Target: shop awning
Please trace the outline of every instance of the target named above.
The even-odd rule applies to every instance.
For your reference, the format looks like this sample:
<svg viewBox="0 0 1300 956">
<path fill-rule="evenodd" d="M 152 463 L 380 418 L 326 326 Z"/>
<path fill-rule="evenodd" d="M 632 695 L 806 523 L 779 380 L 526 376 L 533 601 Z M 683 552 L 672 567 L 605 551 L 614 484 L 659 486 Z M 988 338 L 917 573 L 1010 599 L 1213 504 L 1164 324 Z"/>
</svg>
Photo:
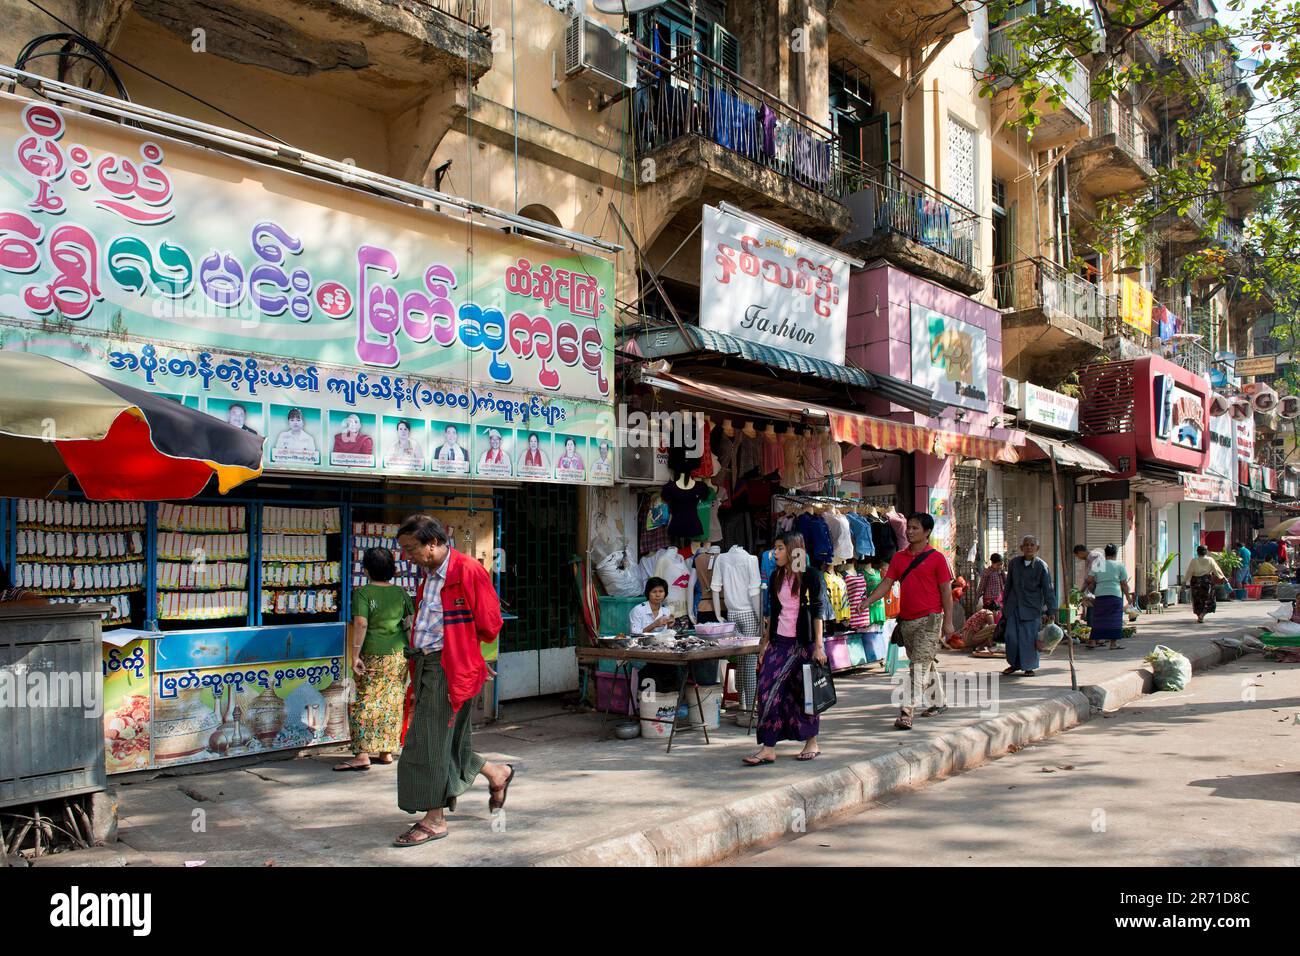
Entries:
<svg viewBox="0 0 1300 956">
<path fill-rule="evenodd" d="M 725 386 L 695 381 L 679 374 L 644 371 L 641 379 L 643 383 L 658 388 L 664 388 L 716 404 L 748 409 L 760 414 L 773 414 L 824 419 L 835 441 L 887 451 L 920 452 L 942 456 L 952 455 L 1015 463 L 1018 458 L 1017 448 L 1009 442 L 927 428 L 779 396 L 759 395 Z"/>
<path fill-rule="evenodd" d="M 1118 474 L 1117 469 L 1103 456 L 1095 451 L 1079 444 L 1031 433 L 1026 433 L 1027 440 L 1035 445 L 1046 455 L 1055 459 L 1058 464 L 1090 471 L 1109 474 Z"/>
<path fill-rule="evenodd" d="M 667 358 L 703 353 L 734 357 L 799 375 L 811 376 L 828 382 L 863 389 L 901 406 L 930 415 L 939 415 L 946 406 L 934 398 L 932 391 L 889 375 L 822 360 L 773 346 L 761 344 L 724 333 L 687 324 L 680 329 L 674 326 L 644 332 L 635 337 L 636 351 L 648 359 Z"/>
</svg>

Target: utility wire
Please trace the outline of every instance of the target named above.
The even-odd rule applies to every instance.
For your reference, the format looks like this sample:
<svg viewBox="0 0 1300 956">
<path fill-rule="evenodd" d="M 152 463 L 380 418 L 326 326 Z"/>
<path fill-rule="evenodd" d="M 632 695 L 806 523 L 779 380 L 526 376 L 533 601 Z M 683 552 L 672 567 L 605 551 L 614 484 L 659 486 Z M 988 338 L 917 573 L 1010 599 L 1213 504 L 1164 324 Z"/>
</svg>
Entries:
<svg viewBox="0 0 1300 956">
<path fill-rule="evenodd" d="M 187 90 L 148 71 L 100 45 L 70 24 L 63 20 L 34 0 L 26 0 L 26 2 L 95 48 L 101 50 L 107 56 L 174 91 L 190 98 L 268 139 L 274 140 L 282 145 L 291 146 L 288 142 L 252 124 Z"/>
</svg>

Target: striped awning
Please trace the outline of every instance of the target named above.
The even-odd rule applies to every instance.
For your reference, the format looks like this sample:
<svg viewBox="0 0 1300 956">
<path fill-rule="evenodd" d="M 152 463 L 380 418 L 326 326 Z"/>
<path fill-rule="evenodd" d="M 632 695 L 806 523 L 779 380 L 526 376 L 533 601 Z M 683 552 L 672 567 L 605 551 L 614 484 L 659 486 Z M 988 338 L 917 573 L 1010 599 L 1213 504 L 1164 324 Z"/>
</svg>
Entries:
<svg viewBox="0 0 1300 956">
<path fill-rule="evenodd" d="M 677 374 L 662 371 L 642 374 L 642 381 L 652 387 L 665 388 L 715 403 L 727 404 L 768 415 L 775 413 L 791 417 L 825 418 L 834 441 L 886 451 L 917 452 L 939 456 L 966 457 L 992 461 L 1013 462 L 1018 460 L 1016 447 L 1010 442 L 928 428 L 782 397 L 762 395 L 710 383 L 698 382 Z"/>
<path fill-rule="evenodd" d="M 829 415 L 831 435 L 836 441 L 883 450 L 932 453 L 938 433 L 921 426 L 911 425 L 859 414 L 830 411 Z"/>
</svg>

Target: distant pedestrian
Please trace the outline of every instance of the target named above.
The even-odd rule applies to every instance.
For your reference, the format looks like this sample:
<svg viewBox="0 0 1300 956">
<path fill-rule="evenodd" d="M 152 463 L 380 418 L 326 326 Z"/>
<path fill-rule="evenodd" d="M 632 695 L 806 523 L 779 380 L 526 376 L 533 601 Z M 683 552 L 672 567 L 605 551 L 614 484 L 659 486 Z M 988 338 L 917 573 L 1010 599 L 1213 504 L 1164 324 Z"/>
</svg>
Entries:
<svg viewBox="0 0 1300 956">
<path fill-rule="evenodd" d="M 980 606 L 985 609 L 996 612 L 1000 611 L 1003 605 L 1006 586 L 1006 573 L 1001 554 L 995 553 L 990 556 L 990 564 L 981 576 L 978 589 L 978 595 Z"/>
<path fill-rule="evenodd" d="M 937 665 L 937 655 L 944 642 L 955 633 L 953 622 L 952 572 L 946 557 L 929 544 L 934 525 L 933 515 L 917 511 L 906 521 L 907 548 L 894 554 L 881 582 L 865 599 L 869 604 L 889 594 L 895 582 L 900 583 L 900 608 L 896 626 L 909 662 L 909 681 L 900 714 L 893 725 L 900 730 L 912 730 L 915 706 L 922 701 L 929 702 L 921 716 L 932 717 L 947 711 L 946 700 Z"/>
<path fill-rule="evenodd" d="M 1039 663 L 1038 636 L 1040 628 L 1050 622 L 1057 608 L 1057 596 L 1050 569 L 1044 560 L 1038 556 L 1040 546 L 1036 535 L 1024 535 L 1021 544 L 1021 556 L 1010 561 L 1004 614 L 1006 658 L 1009 666 L 1001 672 L 1008 676 L 1020 671 L 1026 676 L 1034 676 Z"/>
<path fill-rule="evenodd" d="M 1251 567 L 1253 556 L 1251 550 L 1243 543 L 1239 543 L 1237 553 L 1241 560 L 1241 564 L 1234 574 L 1237 588 L 1243 588 L 1253 580 Z"/>
<path fill-rule="evenodd" d="M 1116 560 L 1118 551 L 1115 545 L 1109 544 L 1105 547 L 1103 564 L 1095 569 L 1089 579 L 1089 585 L 1096 595 L 1089 642 L 1085 646 L 1091 648 L 1100 647 L 1104 641 L 1110 641 L 1110 649 L 1122 648 L 1119 642 L 1123 635 L 1124 606 L 1132 601 L 1126 566 Z"/>
<path fill-rule="evenodd" d="M 1227 583 L 1227 578 L 1218 563 L 1209 553 L 1209 549 L 1203 545 L 1197 547 L 1197 558 L 1189 563 L 1187 571 L 1193 602 L 1193 610 L 1197 617 L 1198 623 L 1203 623 L 1206 614 L 1216 613 L 1217 605 L 1214 589 L 1218 583 Z"/>
<path fill-rule="evenodd" d="M 1081 589 L 1084 593 L 1083 604 L 1083 614 L 1085 623 L 1091 626 L 1094 597 L 1087 589 L 1086 581 L 1096 567 L 1100 566 L 1104 559 L 1104 555 L 1102 549 L 1090 549 L 1082 544 L 1076 544 L 1073 549 L 1073 555 L 1082 565 Z"/>
<path fill-rule="evenodd" d="M 820 753 L 818 738 L 820 716 L 805 714 L 802 666 L 813 660 L 825 665 L 827 661 L 823 641 L 823 622 L 821 612 L 825 599 L 824 576 L 809 565 L 803 535 L 791 532 L 779 536 L 772 549 L 776 565 L 769 582 L 769 608 L 759 650 L 757 693 L 757 738 L 760 749 L 741 761 L 749 767 L 775 763 L 776 743 L 785 739 L 804 742 L 804 748 L 796 759 L 803 761 L 815 759 Z"/>
<path fill-rule="evenodd" d="M 499 601 L 487 571 L 475 560 L 451 549 L 447 532 L 439 519 L 419 514 L 406 519 L 396 537 L 405 557 L 425 572 L 416 597 L 416 615 L 406 655 L 411 673 L 404 715 L 402 750 L 397 770 L 399 808 L 409 813 L 424 812 L 424 816 L 394 841 L 394 845 L 407 848 L 447 837 L 444 810 L 455 810 L 456 798 L 470 788 L 476 775 L 483 774 L 490 783 L 489 811 L 503 807 L 514 771 L 510 764 L 491 764 L 472 751 L 470 723 L 471 699 L 479 692 L 489 676 L 479 642 L 496 642 L 502 623 Z"/>
</svg>

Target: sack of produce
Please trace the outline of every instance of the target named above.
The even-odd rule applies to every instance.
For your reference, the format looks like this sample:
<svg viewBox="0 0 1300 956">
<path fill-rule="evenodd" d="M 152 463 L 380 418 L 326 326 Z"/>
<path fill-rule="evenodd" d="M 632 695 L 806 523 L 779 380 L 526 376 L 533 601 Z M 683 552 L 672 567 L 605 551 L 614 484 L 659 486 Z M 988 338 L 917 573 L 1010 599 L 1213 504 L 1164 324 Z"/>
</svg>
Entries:
<svg viewBox="0 0 1300 956">
<path fill-rule="evenodd" d="M 1190 681 L 1192 673 L 1191 664 L 1187 657 L 1163 645 L 1157 645 L 1151 653 L 1144 659 L 1153 666 L 1156 690 L 1176 692 L 1184 690 Z"/>
</svg>

